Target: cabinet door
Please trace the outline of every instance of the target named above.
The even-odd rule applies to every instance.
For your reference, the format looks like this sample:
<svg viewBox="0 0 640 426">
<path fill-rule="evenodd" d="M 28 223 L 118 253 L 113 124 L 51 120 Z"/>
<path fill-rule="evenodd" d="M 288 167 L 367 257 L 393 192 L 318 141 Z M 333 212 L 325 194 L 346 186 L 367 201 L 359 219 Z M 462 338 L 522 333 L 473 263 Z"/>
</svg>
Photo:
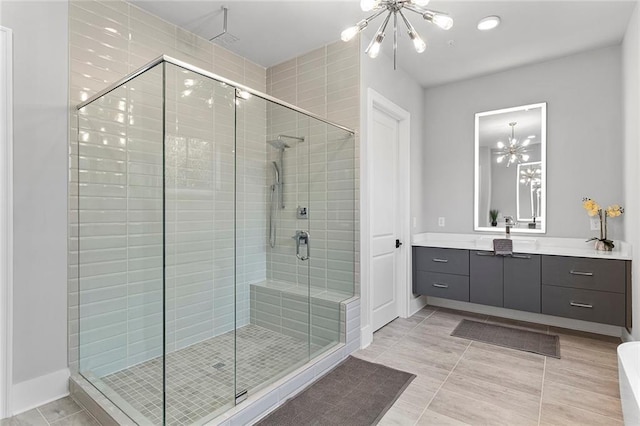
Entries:
<svg viewBox="0 0 640 426">
<path fill-rule="evenodd" d="M 504 258 L 504 307 L 506 308 L 541 313 L 541 259 L 539 255 L 519 254 L 515 254 L 511 257 Z"/>
<path fill-rule="evenodd" d="M 499 256 L 495 256 L 492 252 L 478 251 L 470 251 L 470 302 L 475 303 L 503 307 L 503 257 Z"/>
</svg>

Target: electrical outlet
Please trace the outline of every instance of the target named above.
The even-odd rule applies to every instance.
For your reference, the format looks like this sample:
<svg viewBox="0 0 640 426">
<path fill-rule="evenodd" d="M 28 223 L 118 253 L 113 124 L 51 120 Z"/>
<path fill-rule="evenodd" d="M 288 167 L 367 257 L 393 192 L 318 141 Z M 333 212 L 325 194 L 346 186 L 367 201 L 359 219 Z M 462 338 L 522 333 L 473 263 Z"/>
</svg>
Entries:
<svg viewBox="0 0 640 426">
<path fill-rule="evenodd" d="M 600 220 L 596 218 L 591 218 L 590 221 L 590 229 L 593 230 L 597 231 L 600 230 Z"/>
<path fill-rule="evenodd" d="M 445 225 L 445 217 L 439 217 L 438 220 L 438 226 L 440 227 L 444 227 Z"/>
</svg>

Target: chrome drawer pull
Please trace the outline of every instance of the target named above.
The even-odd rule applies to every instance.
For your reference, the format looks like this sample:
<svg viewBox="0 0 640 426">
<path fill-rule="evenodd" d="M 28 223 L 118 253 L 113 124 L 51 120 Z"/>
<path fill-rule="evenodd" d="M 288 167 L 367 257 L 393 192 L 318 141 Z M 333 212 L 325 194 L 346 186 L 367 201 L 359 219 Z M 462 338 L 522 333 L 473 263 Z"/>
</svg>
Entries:
<svg viewBox="0 0 640 426">
<path fill-rule="evenodd" d="M 591 309 L 593 308 L 593 305 L 580 303 L 572 302 L 570 302 L 570 305 L 574 307 L 586 308 Z"/>
<path fill-rule="evenodd" d="M 433 287 L 440 288 L 445 288 L 445 289 L 449 287 L 447 284 L 432 283 Z"/>
<path fill-rule="evenodd" d="M 444 259 L 434 258 L 432 260 L 433 262 L 442 263 L 448 263 L 448 259 Z"/>
<path fill-rule="evenodd" d="M 490 252 L 476 252 L 476 255 L 479 256 L 492 256 L 493 258 L 494 254 Z"/>
<path fill-rule="evenodd" d="M 523 255 L 513 254 L 512 257 L 518 259 L 531 259 L 531 256 L 529 255 Z"/>
<path fill-rule="evenodd" d="M 570 273 L 570 274 L 574 275 L 583 276 L 593 276 L 593 273 L 591 272 L 583 272 L 571 270 Z"/>
</svg>

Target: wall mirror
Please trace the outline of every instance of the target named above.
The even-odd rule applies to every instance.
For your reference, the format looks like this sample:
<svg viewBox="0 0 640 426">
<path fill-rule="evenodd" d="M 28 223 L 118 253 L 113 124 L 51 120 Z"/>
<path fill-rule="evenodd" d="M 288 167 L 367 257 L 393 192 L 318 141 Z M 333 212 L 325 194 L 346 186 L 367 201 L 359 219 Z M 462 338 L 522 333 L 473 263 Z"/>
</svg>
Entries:
<svg viewBox="0 0 640 426">
<path fill-rule="evenodd" d="M 518 233 L 546 233 L 546 102 L 498 110 L 476 113 L 475 118 L 475 154 L 474 231 L 502 231 L 507 224 L 512 225 L 512 231 Z"/>
</svg>

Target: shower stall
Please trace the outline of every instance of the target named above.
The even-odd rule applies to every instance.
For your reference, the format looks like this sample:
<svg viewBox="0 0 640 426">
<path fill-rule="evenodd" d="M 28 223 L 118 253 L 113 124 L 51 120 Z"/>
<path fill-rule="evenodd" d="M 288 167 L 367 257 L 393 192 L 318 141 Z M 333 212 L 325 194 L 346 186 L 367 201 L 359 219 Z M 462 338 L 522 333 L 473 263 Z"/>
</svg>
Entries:
<svg viewBox="0 0 640 426">
<path fill-rule="evenodd" d="M 207 423 L 260 390 L 343 342 L 345 321 L 340 303 L 354 296 L 355 210 L 355 153 L 353 132 L 288 104 L 164 55 L 78 106 L 78 141 L 71 156 L 77 163 L 74 198 L 77 202 L 74 244 L 77 255 L 79 290 L 79 373 L 138 424 L 190 425 Z"/>
</svg>

